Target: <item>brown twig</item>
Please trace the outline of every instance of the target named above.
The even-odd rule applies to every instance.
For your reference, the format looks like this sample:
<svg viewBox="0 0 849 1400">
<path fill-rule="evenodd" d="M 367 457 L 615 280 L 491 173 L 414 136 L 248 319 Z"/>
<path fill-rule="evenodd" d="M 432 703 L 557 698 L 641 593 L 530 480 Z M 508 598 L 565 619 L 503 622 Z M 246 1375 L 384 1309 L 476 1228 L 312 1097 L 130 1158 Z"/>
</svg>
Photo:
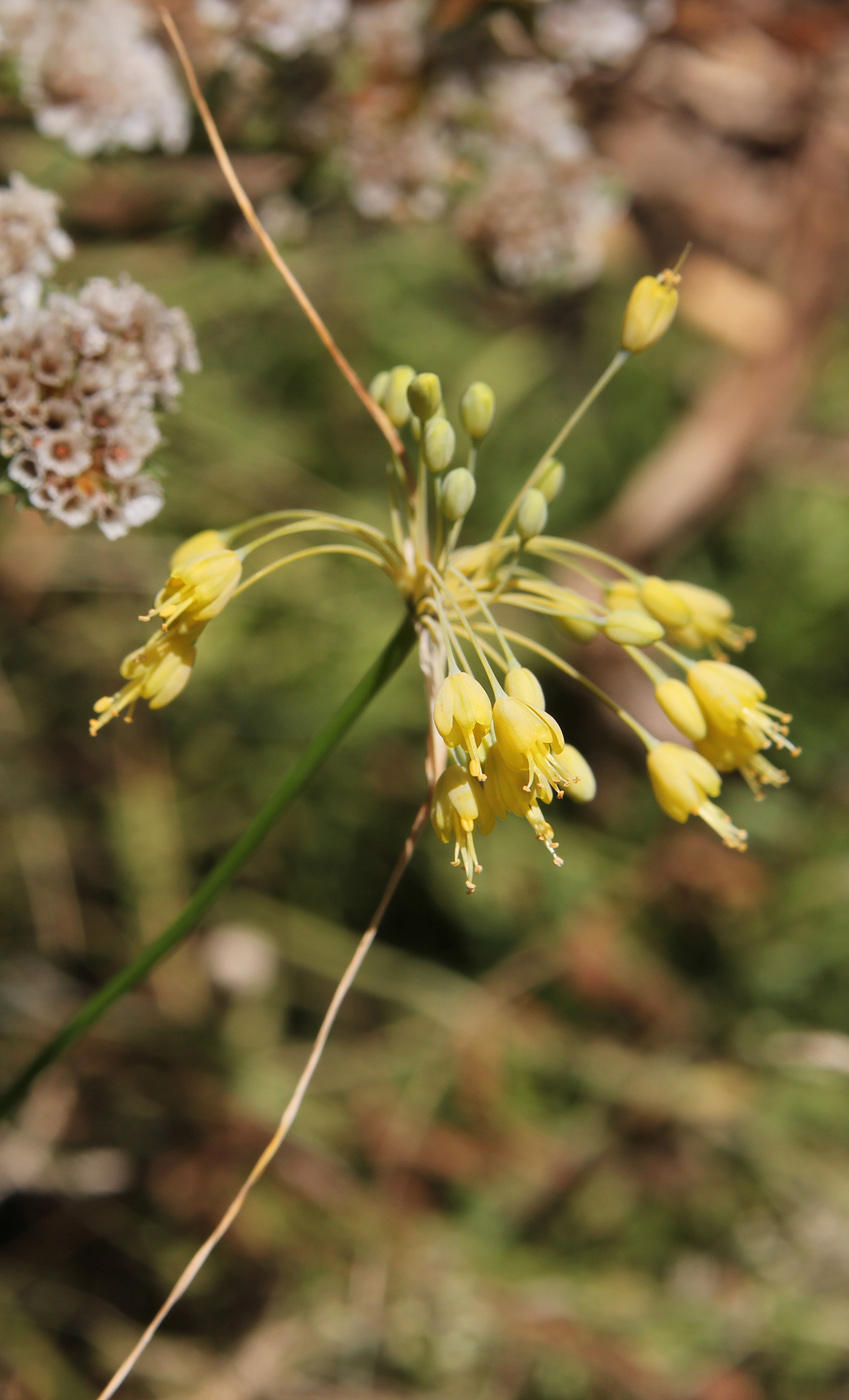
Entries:
<svg viewBox="0 0 849 1400">
<path fill-rule="evenodd" d="M 295 1120 L 319 1063 L 340 1008 L 376 936 L 388 906 L 407 867 L 426 825 L 430 809 L 429 795 L 418 812 L 368 928 L 361 938 L 351 959 L 337 986 L 312 1047 L 309 1057 L 273 1136 L 219 1222 L 185 1268 L 163 1304 L 125 1360 L 100 1394 L 97 1400 L 110 1400 L 131 1371 L 175 1305 L 183 1296 L 214 1249 L 238 1215 L 248 1195 L 273 1159 Z"/>
<path fill-rule="evenodd" d="M 393 453 L 403 464 L 411 490 L 416 486 L 402 439 L 384 411 L 370 394 L 351 364 L 337 345 L 328 327 L 265 229 L 234 168 L 202 91 L 193 65 L 172 15 L 164 4 L 157 3 L 157 10 L 174 47 L 221 170 L 246 220 L 274 266 L 283 278 L 292 294 L 334 361 L 377 425 Z"/>
</svg>

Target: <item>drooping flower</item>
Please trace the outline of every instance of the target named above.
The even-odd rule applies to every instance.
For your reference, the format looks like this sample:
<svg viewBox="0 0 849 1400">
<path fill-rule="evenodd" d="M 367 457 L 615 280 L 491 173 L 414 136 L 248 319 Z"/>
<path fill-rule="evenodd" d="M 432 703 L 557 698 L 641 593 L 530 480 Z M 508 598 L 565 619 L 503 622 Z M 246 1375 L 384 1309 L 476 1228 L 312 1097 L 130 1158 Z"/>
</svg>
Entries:
<svg viewBox="0 0 849 1400">
<path fill-rule="evenodd" d="M 434 830 L 443 843 L 455 842 L 453 865 L 464 865 L 467 888 L 471 894 L 475 889 L 474 876 L 482 871 L 473 842 L 476 825 L 482 834 L 487 834 L 494 828 L 495 818 L 485 798 L 483 785 L 464 768 L 451 764 L 442 774 L 436 784 L 432 801 L 431 818 Z"/>
<path fill-rule="evenodd" d="M 195 643 L 202 629 L 201 625 L 189 631 L 166 632 L 161 628 L 140 648 L 129 654 L 122 663 L 120 673 L 127 683 L 115 694 L 101 698 L 94 707 L 97 718 L 90 721 L 90 731 L 93 736 L 106 724 L 123 711 L 129 711 L 124 717 L 130 722 L 138 699 L 145 699 L 152 709 L 162 708 L 176 698 L 188 682 L 196 656 Z"/>
<path fill-rule="evenodd" d="M 710 800 L 721 792 L 721 779 L 719 773 L 700 753 L 674 743 L 657 743 L 648 754 L 647 767 L 654 794 L 660 806 L 673 820 L 683 823 L 692 815 L 697 815 L 716 831 L 726 845 L 739 850 L 746 849 L 747 834 L 733 825 L 729 817 Z"/>
<path fill-rule="evenodd" d="M 478 681 L 467 673 L 457 671 L 445 678 L 437 694 L 433 714 L 435 727 L 448 747 L 462 747 L 469 756 L 469 771 L 479 779 L 482 773 L 480 744 L 492 727 L 492 707 L 488 696 Z"/>
</svg>

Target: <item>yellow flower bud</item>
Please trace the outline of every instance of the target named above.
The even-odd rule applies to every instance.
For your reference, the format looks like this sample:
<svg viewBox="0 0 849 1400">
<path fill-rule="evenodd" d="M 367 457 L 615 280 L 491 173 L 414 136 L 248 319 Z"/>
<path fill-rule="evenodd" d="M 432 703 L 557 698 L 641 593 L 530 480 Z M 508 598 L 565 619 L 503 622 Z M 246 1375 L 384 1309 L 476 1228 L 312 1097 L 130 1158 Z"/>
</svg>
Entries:
<svg viewBox="0 0 849 1400">
<path fill-rule="evenodd" d="M 475 678 L 465 672 L 455 672 L 443 681 L 436 696 L 433 714 L 435 727 L 449 748 L 462 746 L 470 757 L 469 767 L 472 774 L 480 779 L 482 758 L 479 746 L 492 727 L 492 706 L 485 690 Z"/>
<path fill-rule="evenodd" d="M 565 481 L 566 470 L 562 463 L 556 459 L 549 459 L 545 469 L 540 478 L 537 485 L 547 504 L 551 504 L 562 488 Z"/>
<path fill-rule="evenodd" d="M 507 693 L 511 698 L 521 700 L 538 710 L 545 711 L 545 698 L 540 682 L 531 670 L 525 667 L 513 667 L 506 674 L 504 683 Z"/>
<path fill-rule="evenodd" d="M 640 279 L 631 292 L 624 316 L 621 334 L 621 345 L 624 350 L 634 353 L 644 350 L 654 344 L 666 331 L 674 318 L 678 303 L 677 285 L 681 277 L 668 269 L 656 277 L 646 276 Z"/>
<path fill-rule="evenodd" d="M 444 471 L 450 464 L 453 458 L 456 444 L 454 429 L 446 419 L 440 416 L 433 416 L 424 425 L 422 436 L 422 450 L 426 464 L 430 472 L 438 474 Z"/>
<path fill-rule="evenodd" d="M 378 404 L 383 405 L 384 398 L 389 386 L 390 380 L 390 371 L 384 370 L 375 375 L 368 387 L 368 391 L 370 395 Z"/>
<path fill-rule="evenodd" d="M 721 778 L 715 768 L 698 752 L 673 743 L 659 743 L 650 751 L 647 761 L 649 776 L 656 799 L 664 812 L 674 820 L 683 823 L 692 815 L 698 815 L 720 835 L 726 845 L 739 850 L 745 849 L 746 833 L 733 825 L 728 817 L 709 799 L 718 795 L 721 789 Z"/>
<path fill-rule="evenodd" d="M 644 612 L 626 609 L 615 609 L 609 613 L 602 625 L 602 629 L 608 639 L 621 645 L 644 646 L 649 645 L 661 639 L 665 633 L 661 624 Z"/>
<path fill-rule="evenodd" d="M 596 779 L 586 759 L 574 746 L 565 745 L 563 752 L 555 756 L 553 761 L 564 778 L 568 778 L 568 784 L 565 788 L 565 795 L 573 801 L 582 804 L 593 800 L 597 791 Z"/>
<path fill-rule="evenodd" d="M 224 536 L 216 530 L 208 529 L 192 536 L 182 543 L 173 554 L 170 561 L 170 570 L 172 574 L 179 572 L 182 567 L 208 555 L 222 551 L 226 548 Z"/>
<path fill-rule="evenodd" d="M 438 499 L 440 509 L 448 520 L 455 521 L 464 518 L 473 503 L 476 491 L 476 480 L 466 468 L 455 468 L 449 472 L 442 482 L 442 486 Z"/>
<path fill-rule="evenodd" d="M 667 628 L 675 628 L 684 626 L 691 620 L 691 610 L 678 591 L 660 577 L 653 576 L 645 579 L 639 591 L 640 601 L 648 613 Z"/>
<path fill-rule="evenodd" d="M 598 634 L 599 624 L 588 618 L 584 619 L 574 616 L 566 616 L 562 615 L 554 618 L 555 624 L 574 641 L 585 644 L 594 640 Z"/>
<path fill-rule="evenodd" d="M 645 611 L 640 600 L 639 589 L 636 584 L 628 580 L 621 579 L 607 585 L 605 589 L 605 599 L 610 610 Z"/>
<path fill-rule="evenodd" d="M 708 731 L 705 717 L 693 692 L 685 683 L 677 679 L 670 678 L 655 686 L 655 696 L 660 707 L 681 733 L 691 740 L 702 740 Z"/>
<path fill-rule="evenodd" d="M 440 381 L 437 375 L 426 371 L 415 376 L 408 385 L 407 392 L 408 401 L 414 415 L 423 422 L 432 418 L 437 412 L 442 401 L 442 393 Z"/>
<path fill-rule="evenodd" d="M 462 425 L 467 434 L 475 441 L 483 439 L 491 430 L 495 409 L 495 396 L 490 386 L 482 382 L 474 382 L 464 393 L 460 402 L 460 412 Z"/>
<path fill-rule="evenodd" d="M 93 707 L 99 718 L 90 722 L 90 732 L 93 736 L 107 723 L 122 711 L 128 709 L 127 719 L 130 720 L 137 701 L 145 698 L 153 710 L 171 703 L 188 682 L 195 659 L 195 642 L 202 629 L 202 624 L 190 632 L 183 631 L 170 633 L 160 629 L 140 648 L 128 655 L 121 664 L 120 674 L 128 683 L 112 696 L 102 697 Z"/>
<path fill-rule="evenodd" d="M 396 428 L 404 428 L 410 417 L 410 406 L 407 396 L 408 388 L 416 373 L 412 367 L 403 365 L 394 367 L 389 373 L 389 379 L 382 398 L 382 405 L 390 420 Z"/>
<path fill-rule="evenodd" d="M 526 542 L 542 533 L 546 526 L 548 515 L 548 507 L 545 496 L 537 488 L 532 488 L 525 492 L 518 509 L 516 520 L 517 529 L 521 540 Z"/>
</svg>

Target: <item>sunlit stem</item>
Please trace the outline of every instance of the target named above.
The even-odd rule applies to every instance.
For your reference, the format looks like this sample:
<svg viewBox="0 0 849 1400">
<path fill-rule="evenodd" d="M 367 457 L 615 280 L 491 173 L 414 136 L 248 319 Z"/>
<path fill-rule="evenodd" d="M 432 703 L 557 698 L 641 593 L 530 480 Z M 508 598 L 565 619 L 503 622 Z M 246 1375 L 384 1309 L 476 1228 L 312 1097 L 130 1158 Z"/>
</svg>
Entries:
<svg viewBox="0 0 849 1400">
<path fill-rule="evenodd" d="M 518 664 L 508 644 L 500 627 L 487 604 L 483 599 L 470 580 L 453 567 L 447 571 L 458 579 L 464 588 L 468 589 L 480 610 L 489 622 L 500 645 L 509 666 L 514 666 Z"/>
<path fill-rule="evenodd" d="M 655 648 L 670 659 L 686 673 L 690 671 L 695 663 L 692 658 L 687 657 L 665 642 L 660 641 L 654 644 Z"/>
<path fill-rule="evenodd" d="M 610 364 L 571 415 L 553 440 L 528 477 L 506 512 L 493 537 L 493 543 L 499 541 L 509 527 L 526 491 L 535 486 L 542 476 L 548 461 L 558 450 L 593 403 L 629 357 L 629 352 L 619 349 Z"/>
<path fill-rule="evenodd" d="M 395 545 L 399 553 L 403 558 L 404 538 L 398 492 L 398 482 L 397 467 L 393 460 L 387 463 L 387 480 L 390 502 L 389 509 L 390 519 Z"/>
<path fill-rule="evenodd" d="M 433 592 L 430 600 L 434 604 L 442 630 L 449 659 L 449 673 L 459 669 L 454 656 L 458 657 L 462 667 L 467 673 L 471 674 L 471 669 L 455 630 L 447 617 L 440 598 L 438 592 Z"/>
<path fill-rule="evenodd" d="M 423 448 L 420 447 L 418 462 L 418 480 L 415 510 L 416 552 L 419 563 L 424 563 L 429 557 L 428 516 L 428 471 Z"/>
<path fill-rule="evenodd" d="M 645 576 L 637 569 L 623 561 L 593 546 L 577 541 L 547 536 L 538 536 L 525 546 L 527 552 L 543 558 L 556 560 L 562 554 L 581 556 L 602 563 L 624 575 L 636 583 L 641 583 Z"/>
<path fill-rule="evenodd" d="M 392 572 L 384 561 L 377 556 L 355 546 L 347 545 L 318 545 L 294 553 L 272 562 L 243 582 L 235 591 L 233 597 L 237 596 L 273 572 L 286 566 L 305 559 L 322 555 L 346 555 L 361 558 L 373 564 L 389 577 L 393 578 Z"/>
<path fill-rule="evenodd" d="M 428 565 L 428 570 L 435 582 L 437 589 L 444 593 L 450 601 L 466 634 L 480 661 L 496 697 L 503 693 L 503 688 L 491 668 L 488 661 L 481 648 L 474 629 L 447 582 L 439 575 L 432 565 Z"/>
<path fill-rule="evenodd" d="M 623 649 L 653 683 L 657 685 L 669 679 L 668 674 L 649 657 L 645 655 L 643 649 L 624 644 Z"/>
<path fill-rule="evenodd" d="M 603 618 L 583 613 L 566 611 L 552 603 L 548 603 L 543 599 L 530 598 L 525 595 L 517 594 L 505 594 L 499 600 L 504 606 L 508 606 L 545 616 L 601 625 Z"/>
<path fill-rule="evenodd" d="M 660 742 L 616 701 L 563 659 L 546 647 L 521 634 L 504 628 L 506 636 L 518 645 L 528 648 L 546 660 L 586 688 L 636 734 L 649 750 L 655 747 Z"/>
<path fill-rule="evenodd" d="M 284 510 L 267 513 L 220 533 L 229 543 L 236 537 L 260 526 L 278 521 L 285 521 L 290 523 L 279 528 L 286 530 L 336 528 L 367 538 L 375 547 L 383 549 L 389 554 L 394 553 L 392 543 L 381 530 L 364 522 L 330 512 L 311 509 L 307 510 Z M 272 531 L 238 548 L 242 558 L 253 549 L 278 536 L 276 531 Z"/>
<path fill-rule="evenodd" d="M 296 521 L 273 530 L 241 547 L 237 551 L 242 559 L 246 558 L 255 550 L 278 539 L 301 533 L 312 531 L 338 532 L 354 536 L 382 553 L 387 563 L 397 567 L 403 563 L 401 556 L 395 549 L 390 540 L 379 531 L 358 522 L 349 522 L 342 518 L 316 515 L 309 519 Z"/>
</svg>

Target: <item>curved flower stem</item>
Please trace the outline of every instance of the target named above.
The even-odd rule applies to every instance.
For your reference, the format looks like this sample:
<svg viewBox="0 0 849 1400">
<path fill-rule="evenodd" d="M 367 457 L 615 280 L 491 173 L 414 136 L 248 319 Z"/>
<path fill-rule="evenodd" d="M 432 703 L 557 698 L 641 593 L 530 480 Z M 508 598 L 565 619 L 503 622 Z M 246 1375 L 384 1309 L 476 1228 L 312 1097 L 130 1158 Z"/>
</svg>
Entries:
<svg viewBox="0 0 849 1400">
<path fill-rule="evenodd" d="M 389 567 L 379 556 L 356 546 L 355 545 L 316 545 L 296 552 L 271 562 L 245 580 L 234 592 L 233 597 L 239 596 L 248 588 L 273 572 L 289 564 L 320 555 L 348 555 L 364 559 L 373 564 L 394 580 L 394 576 Z"/>
<path fill-rule="evenodd" d="M 404 446 L 399 434 L 381 407 L 372 397 L 351 364 L 337 345 L 328 327 L 265 229 L 230 160 L 211 112 L 202 94 L 194 68 L 173 18 L 165 4 L 157 0 L 157 9 L 161 20 L 173 44 L 220 168 L 240 209 L 273 265 L 283 278 L 296 301 L 341 372 L 361 401 L 395 454 L 402 461 L 412 490 L 415 486 Z"/>
<path fill-rule="evenodd" d="M 520 645 L 529 649 L 549 662 L 586 688 L 636 734 L 649 750 L 658 744 L 658 740 L 610 696 L 581 673 L 549 649 L 527 637 L 508 629 L 504 629 L 506 636 Z"/>
<path fill-rule="evenodd" d="M 541 477 L 548 461 L 559 448 L 603 390 L 629 357 L 629 352 L 621 349 L 614 356 L 611 362 L 571 415 L 547 448 L 510 505 L 492 538 L 493 543 L 498 542 L 507 531 L 526 491 L 535 486 Z"/>
<path fill-rule="evenodd" d="M 172 923 L 129 964 L 83 1004 L 65 1026 L 33 1058 L 0 1096 L 0 1118 L 5 1116 L 19 1103 L 38 1076 L 91 1028 L 112 1005 L 146 978 L 152 969 L 187 937 L 205 912 L 276 823 L 281 814 L 299 794 L 376 695 L 395 674 L 413 647 L 416 633 L 413 619 L 407 614 L 387 646 L 303 754 L 240 837 L 210 872 Z"/>
<path fill-rule="evenodd" d="M 273 1135 L 218 1224 L 189 1262 L 163 1304 L 130 1353 L 97 1399 L 110 1400 L 129 1374 L 174 1306 L 185 1293 L 218 1243 L 239 1213 L 249 1193 L 273 1159 L 295 1120 L 319 1063 L 339 1010 L 376 936 L 387 908 L 408 865 L 427 823 L 430 809 L 430 794 L 418 812 L 369 926 L 360 939 L 353 955 L 337 986 L 312 1047 L 310 1055 Z"/>
</svg>

